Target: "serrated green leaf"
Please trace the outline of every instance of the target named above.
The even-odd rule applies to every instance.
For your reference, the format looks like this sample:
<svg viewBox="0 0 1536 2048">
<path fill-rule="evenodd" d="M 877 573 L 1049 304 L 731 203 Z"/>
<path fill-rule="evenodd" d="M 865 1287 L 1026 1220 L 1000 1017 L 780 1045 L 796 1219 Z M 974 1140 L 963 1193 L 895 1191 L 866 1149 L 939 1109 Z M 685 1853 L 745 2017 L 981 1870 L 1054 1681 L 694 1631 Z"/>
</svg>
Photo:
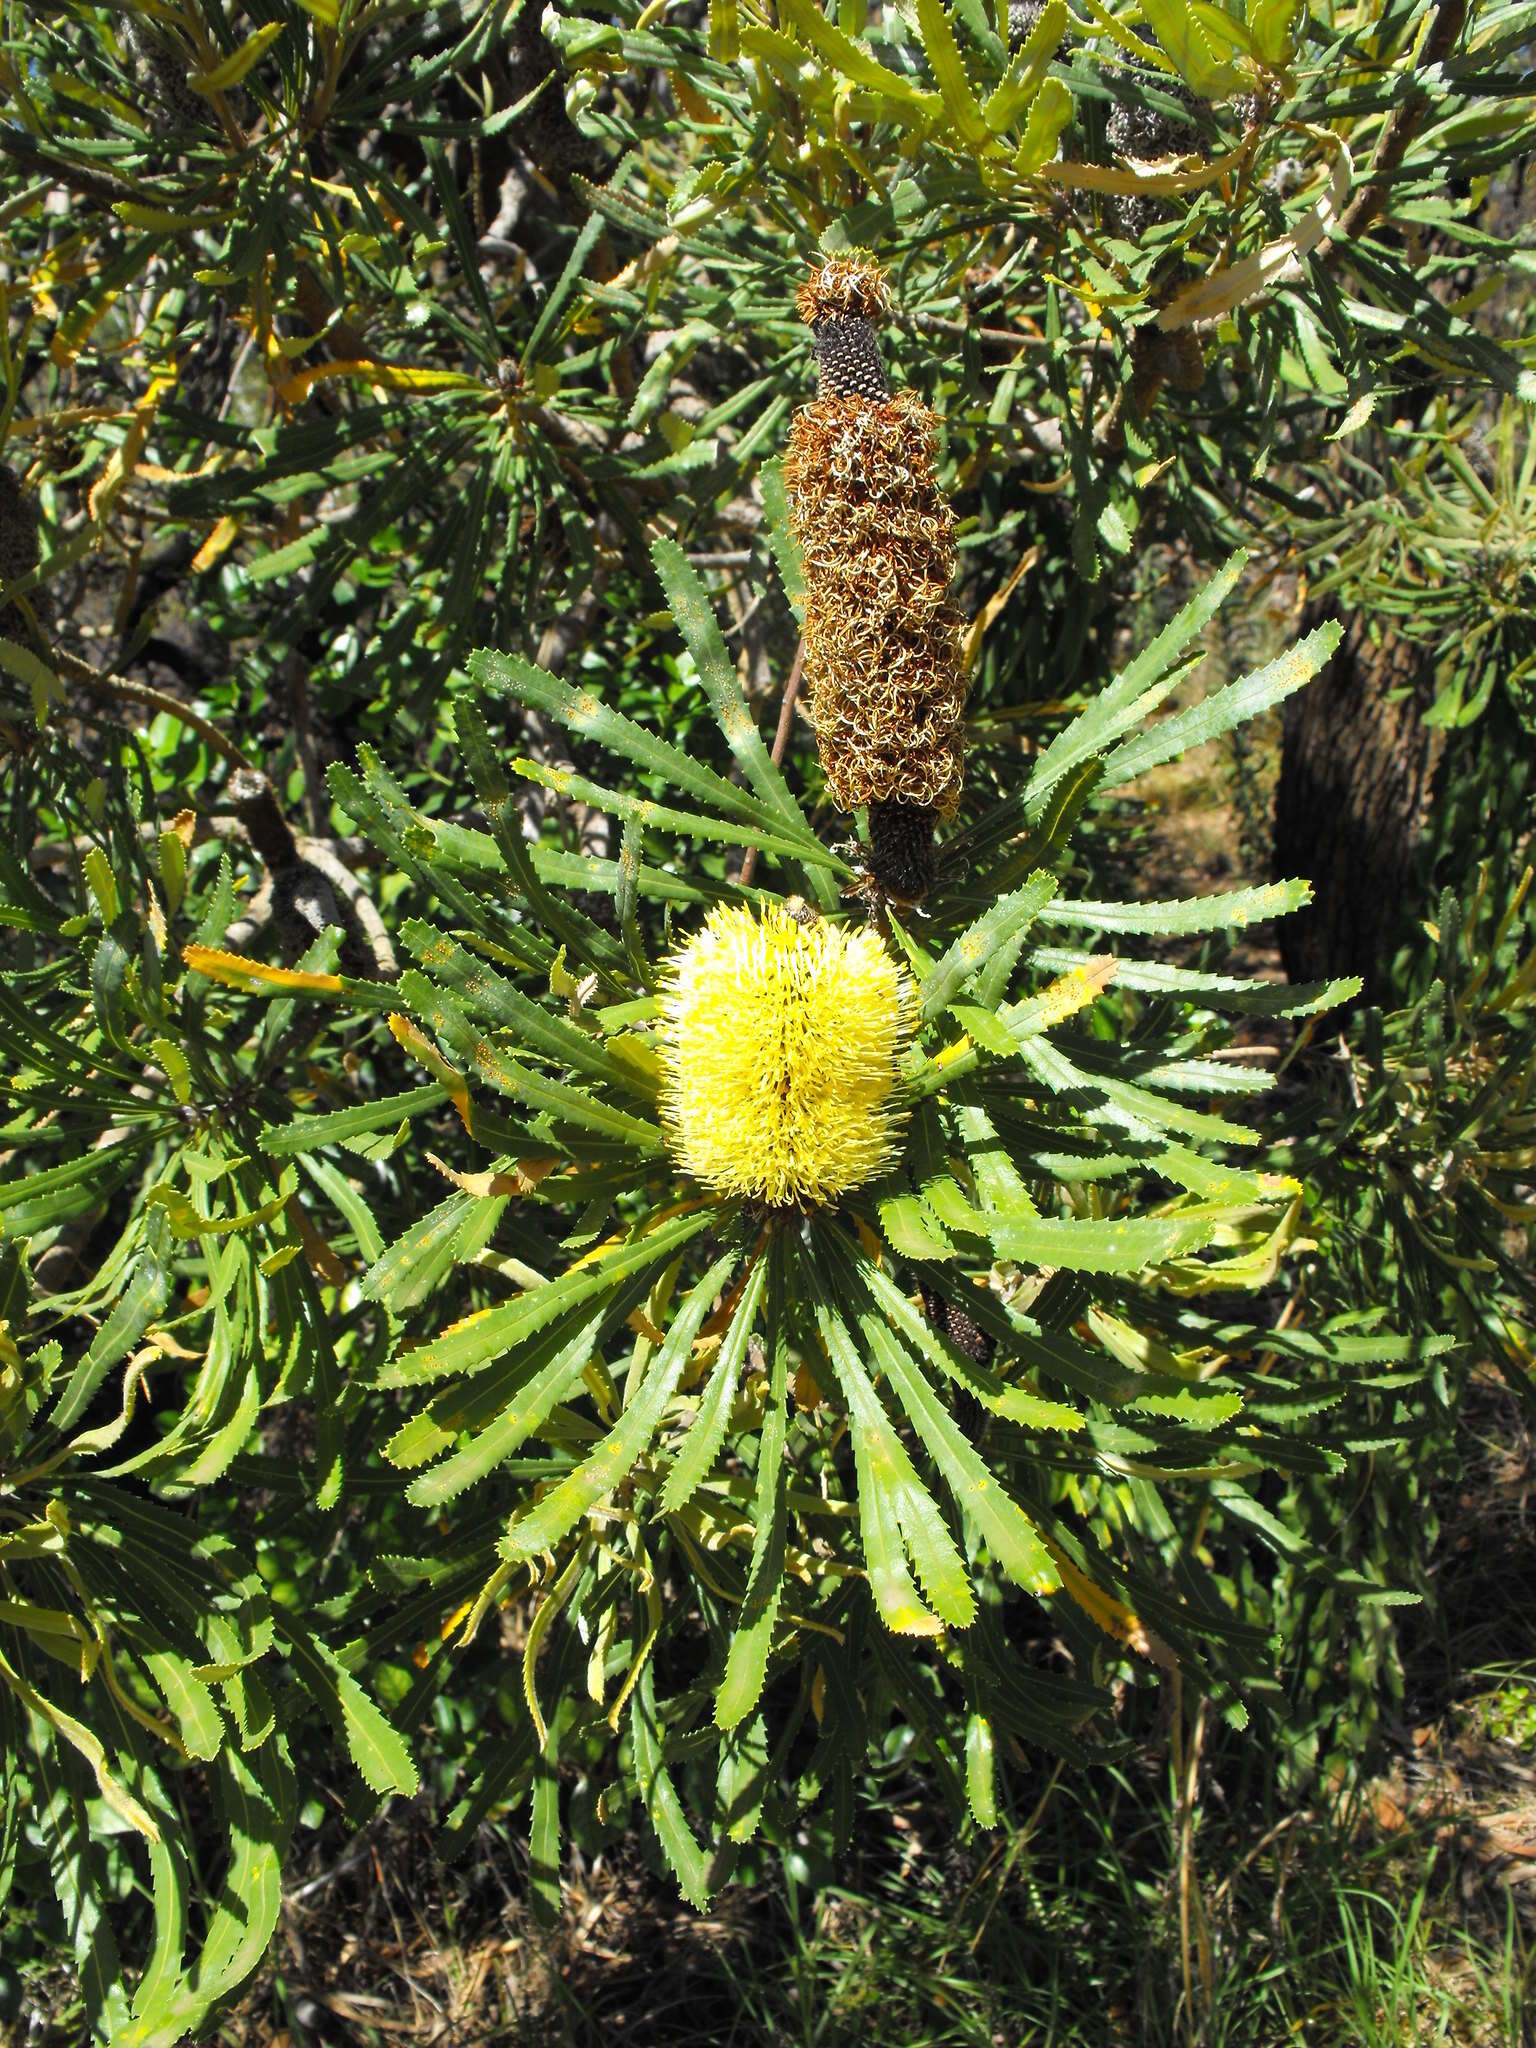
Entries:
<svg viewBox="0 0 1536 2048">
<path fill-rule="evenodd" d="M 972 146 L 985 145 L 992 134 L 978 103 L 941 0 L 916 0 L 916 12 L 923 43 L 945 110 L 963 142 Z"/>
<path fill-rule="evenodd" d="M 746 1280 L 699 1405 L 698 1411 L 668 1474 L 658 1503 L 662 1514 L 679 1512 L 708 1475 L 725 1436 L 741 1367 L 756 1318 L 766 1279 L 766 1264 L 760 1257 Z"/>
<path fill-rule="evenodd" d="M 1112 789 L 1162 763 L 1179 758 L 1271 708 L 1306 685 L 1331 656 L 1344 630 L 1338 621 L 1328 621 L 1259 670 L 1215 693 L 1118 747 L 1106 760 L 1103 787 Z"/>
<path fill-rule="evenodd" d="M 797 620 L 803 620 L 806 600 L 803 558 L 792 524 L 781 459 L 777 458 L 763 465 L 759 479 L 770 544 L 786 597 Z"/>
<path fill-rule="evenodd" d="M 1298 879 L 1182 900 L 1115 904 L 1057 897 L 1040 914 L 1043 923 L 1089 926 L 1096 931 L 1166 936 L 1241 929 L 1253 923 L 1288 915 L 1310 902 L 1311 884 Z"/>
<path fill-rule="evenodd" d="M 973 1711 L 967 1718 L 965 1749 L 967 1803 L 977 1826 L 990 1830 L 998 1825 L 995 1778 L 995 1747 L 991 1723 L 985 1715 Z"/>
<path fill-rule="evenodd" d="M 632 1397 L 615 1426 L 578 1468 L 552 1489 L 546 1497 L 514 1520 L 503 1541 L 507 1556 L 531 1556 L 555 1546 L 583 1516 L 613 1492 L 648 1445 L 682 1374 L 693 1341 L 720 1290 L 739 1261 L 740 1253 L 732 1249 L 717 1259 L 680 1308 L 650 1366 L 638 1394 Z"/>
<path fill-rule="evenodd" d="M 1067 773 L 1100 752 L 1155 709 L 1179 678 L 1173 667 L 1202 632 L 1238 580 L 1249 556 L 1240 549 L 1166 625 L 1148 647 L 1066 727 L 1037 760 L 1025 788 L 1025 809 L 1031 821 L 1039 817 L 1051 792 Z"/>
<path fill-rule="evenodd" d="M 667 1218 L 647 1234 L 631 1239 L 508 1303 L 472 1314 L 418 1351 L 403 1356 L 380 1376 L 381 1386 L 408 1386 L 433 1377 L 479 1372 L 565 1311 L 611 1289 L 619 1280 L 661 1264 L 718 1220 L 713 1210 L 703 1209 Z"/>
<path fill-rule="evenodd" d="M 1141 0 L 1143 16 L 1157 36 L 1158 42 L 1191 89 L 1203 99 L 1222 99 L 1241 89 L 1248 74 L 1214 46 L 1211 31 L 1189 0 Z M 1228 52 L 1235 45 L 1228 40 Z"/>
<path fill-rule="evenodd" d="M 1012 169 L 1019 175 L 1030 175 L 1055 158 L 1063 134 L 1073 118 L 1074 102 L 1070 89 L 1059 79 L 1046 77 L 1032 98 L 1022 140 L 1012 159 Z"/>
<path fill-rule="evenodd" d="M 1013 55 L 1001 81 L 988 98 L 982 110 L 986 126 L 992 135 L 1001 135 L 1033 99 L 1047 76 L 1047 67 L 1061 41 L 1070 17 L 1064 0 L 1048 0 L 1024 42 Z"/>
<path fill-rule="evenodd" d="M 394 1793 L 410 1796 L 419 1788 L 419 1774 L 406 1742 L 370 1696 L 342 1664 L 333 1652 L 285 1609 L 280 1624 L 292 1660 L 311 1694 L 329 1716 L 365 1783 L 379 1796 Z"/>
<path fill-rule="evenodd" d="M 716 719 L 742 774 L 762 801 L 780 820 L 809 834 L 810 829 L 778 766 L 773 762 L 743 698 L 740 685 L 704 586 L 679 546 L 664 537 L 651 544 L 652 559 Z"/>
<path fill-rule="evenodd" d="M 1042 870 L 1032 874 L 1023 886 L 997 901 L 954 941 L 922 985 L 922 1021 L 926 1024 L 942 1013 L 957 992 L 988 963 L 998 949 L 1024 934 L 1053 898 L 1057 886 L 1054 876 Z"/>
<path fill-rule="evenodd" d="M 576 1389 L 608 1317 L 606 1304 L 586 1319 L 520 1387 L 495 1420 L 479 1431 L 466 1447 L 411 1482 L 406 1497 L 417 1507 L 437 1507 L 456 1497 L 507 1458 L 542 1425 L 556 1406 Z M 453 1440 L 447 1431 L 439 1428 L 430 1413 L 413 1419 L 385 1450 L 396 1465 L 418 1462 Z M 550 1348 L 543 1343 L 535 1355 Z"/>
<path fill-rule="evenodd" d="M 786 1331 L 784 1253 L 779 1241 L 769 1250 L 768 1332 L 770 1383 L 761 1429 L 753 1510 L 754 1537 L 745 1598 L 728 1651 L 725 1672 L 715 1700 L 715 1723 L 724 1731 L 734 1730 L 754 1711 L 761 1696 L 781 1598 L 787 1525 L 788 1466 L 785 1455 L 788 1425 L 788 1336 Z"/>
<path fill-rule="evenodd" d="M 654 1659 L 647 1659 L 636 1690 L 630 1723 L 633 1736 L 635 1775 L 642 1806 L 686 1900 L 701 1912 L 729 1871 L 720 1858 L 710 1858 L 700 1847 L 687 1819 L 670 1774 L 666 1769 L 654 1691 Z"/>
<path fill-rule="evenodd" d="M 841 1314 L 826 1293 L 818 1291 L 817 1322 L 848 1406 L 858 1476 L 859 1506 L 871 1586 L 881 1618 L 897 1633 L 930 1634 L 940 1623 L 963 1628 L 974 1618 L 975 1605 L 965 1565 L 938 1509 L 918 1475 L 858 1357 Z M 904 1548 L 910 1558 L 928 1605 L 918 1596 L 900 1555 Z"/>
<path fill-rule="evenodd" d="M 212 1693 L 203 1681 L 196 1677 L 187 1661 L 167 1649 L 146 1651 L 144 1660 L 177 1722 L 184 1745 L 191 1755 L 207 1762 L 217 1755 L 224 1742 L 224 1723 Z"/>
</svg>

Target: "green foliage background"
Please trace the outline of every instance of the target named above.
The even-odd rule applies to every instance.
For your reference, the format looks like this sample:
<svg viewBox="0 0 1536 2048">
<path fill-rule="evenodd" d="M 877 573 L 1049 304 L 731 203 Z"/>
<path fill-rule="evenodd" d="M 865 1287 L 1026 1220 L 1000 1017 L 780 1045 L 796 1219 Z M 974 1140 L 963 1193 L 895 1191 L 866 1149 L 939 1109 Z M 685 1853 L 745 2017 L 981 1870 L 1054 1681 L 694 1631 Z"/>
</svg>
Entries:
<svg viewBox="0 0 1536 2048">
<path fill-rule="evenodd" d="M 344 1825 L 422 1789 L 454 1854 L 504 1817 L 527 1844 L 529 1896 L 556 1914 L 562 1856 L 641 1824 L 690 1899 L 766 1869 L 809 1819 L 843 1845 L 880 1759 L 912 1748 L 963 1828 L 991 1826 L 1045 1748 L 1085 1771 L 1128 1753 L 1143 1686 L 1258 1724 L 1292 1789 L 1354 1765 L 1394 1680 L 1396 1601 L 1426 1582 L 1400 1535 L 1450 1448 L 1468 1374 L 1488 1357 L 1529 1400 L 1532 966 L 1519 801 L 1487 825 L 1501 749 L 1530 728 L 1530 240 L 1496 204 L 1529 141 L 1530 6 L 1040 8 L 1020 43 L 985 6 L 549 9 L 189 3 L 6 13 L 4 443 L 22 509 L 7 509 L 0 637 L 0 1025 L 9 1100 L 0 1141 L 0 1878 L 19 1976 L 68 1955 L 84 2028 L 103 2040 L 172 2043 L 210 2024 L 266 1954 L 295 1832 L 323 1821 L 314 1759 L 345 1751 Z M 712 903 L 794 891 L 840 917 L 859 862 L 800 730 L 780 771 L 765 744 L 797 643 L 798 575 L 774 459 L 814 369 L 792 295 L 814 253 L 874 247 L 897 296 L 890 361 L 937 411 L 974 658 L 967 796 L 932 899 L 893 930 L 924 992 L 907 1155 L 868 1199 L 777 1238 L 676 1183 L 657 1131 L 648 1027 L 657 961 Z M 1328 627 L 1190 694 L 1219 601 L 1296 574 L 1443 646 L 1436 714 L 1454 735 L 1432 959 L 1391 1018 L 1366 1018 L 1345 1076 L 1306 1055 L 1352 990 L 1259 980 L 1228 958 L 1233 937 L 1304 902 L 1300 882 L 1160 903 L 1138 886 L 1138 778 L 1274 708 L 1327 658 Z M 911 1302 L 920 1280 L 971 1310 L 997 1348 L 983 1365 L 937 1334 Z M 1259 1019 L 1296 1020 L 1279 1083 L 1234 1052 Z M 1337 1501 L 1368 1459 L 1378 1479 L 1341 1537 Z M 1168 338 L 1194 334 L 1199 388 L 1176 388 Z M 722 1289 L 751 1268 L 735 1313 L 698 1341 Z"/>
</svg>

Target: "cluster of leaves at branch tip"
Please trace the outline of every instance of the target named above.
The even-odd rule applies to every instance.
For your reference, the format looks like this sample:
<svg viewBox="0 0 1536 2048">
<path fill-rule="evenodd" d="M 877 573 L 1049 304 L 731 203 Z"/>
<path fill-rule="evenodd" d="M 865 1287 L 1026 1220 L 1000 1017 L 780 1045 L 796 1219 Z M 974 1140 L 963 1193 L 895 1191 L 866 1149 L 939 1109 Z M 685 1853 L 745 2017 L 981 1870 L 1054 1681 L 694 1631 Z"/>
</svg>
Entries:
<svg viewBox="0 0 1536 2048">
<path fill-rule="evenodd" d="M 819 397 L 795 414 L 783 471 L 806 578 L 805 675 L 809 710 L 831 795 L 841 810 L 896 803 L 948 818 L 958 805 L 963 781 L 962 715 L 966 690 L 959 615 L 948 596 L 954 569 L 953 516 L 934 479 L 934 417 L 911 391 L 886 397 L 873 324 L 887 306 L 887 287 L 872 257 L 853 251 L 818 264 L 798 294 L 797 309 L 817 337 L 822 372 Z"/>
</svg>

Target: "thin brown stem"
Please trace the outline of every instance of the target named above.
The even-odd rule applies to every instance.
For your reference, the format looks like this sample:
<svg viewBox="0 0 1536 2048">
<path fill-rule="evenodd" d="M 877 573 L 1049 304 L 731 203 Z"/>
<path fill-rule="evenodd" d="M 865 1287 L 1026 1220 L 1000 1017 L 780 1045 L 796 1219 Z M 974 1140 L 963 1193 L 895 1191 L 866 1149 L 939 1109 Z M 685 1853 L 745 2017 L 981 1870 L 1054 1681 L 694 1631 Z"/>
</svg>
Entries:
<svg viewBox="0 0 1536 2048">
<path fill-rule="evenodd" d="M 177 698 L 150 686 L 91 668 L 88 664 L 61 650 L 54 650 L 52 658 L 61 674 L 102 696 L 137 703 L 174 717 L 196 733 L 214 751 L 234 767 L 254 770 L 254 765 L 238 746 L 207 719 Z"/>
<path fill-rule="evenodd" d="M 1387 206 L 1392 181 L 1431 104 L 1429 93 L 1421 91 L 1396 108 L 1383 126 L 1368 173 L 1368 183 L 1352 197 L 1323 256 L 1327 263 L 1337 262 L 1350 241 L 1359 237 Z M 1448 58 L 1466 23 L 1466 0 L 1442 0 L 1422 47 L 1416 69 L 1426 69 Z"/>
<path fill-rule="evenodd" d="M 802 674 L 806 642 L 802 634 L 785 687 L 777 728 L 770 755 L 775 766 L 781 766 L 788 745 Z M 742 887 L 751 886 L 760 849 L 755 845 L 748 848 L 739 878 Z"/>
</svg>

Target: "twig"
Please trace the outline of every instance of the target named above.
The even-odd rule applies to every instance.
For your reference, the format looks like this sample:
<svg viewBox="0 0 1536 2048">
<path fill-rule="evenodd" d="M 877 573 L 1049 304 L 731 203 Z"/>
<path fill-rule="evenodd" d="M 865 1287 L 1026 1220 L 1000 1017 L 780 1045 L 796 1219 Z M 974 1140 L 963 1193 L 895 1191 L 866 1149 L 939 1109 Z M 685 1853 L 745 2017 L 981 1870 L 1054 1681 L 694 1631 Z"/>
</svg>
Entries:
<svg viewBox="0 0 1536 2048">
<path fill-rule="evenodd" d="M 216 416 L 217 422 L 221 423 L 227 418 L 235 397 L 238 382 L 257 340 L 258 328 L 254 325 L 240 346 L 229 373 L 225 393 Z"/>
<path fill-rule="evenodd" d="M 924 328 L 959 336 L 973 334 L 983 343 L 1014 348 L 1050 348 L 1057 345 L 1044 335 L 1027 334 L 1008 329 L 984 327 L 976 328 L 967 323 L 950 320 L 936 314 L 920 313 L 915 316 L 915 324 Z"/>
<path fill-rule="evenodd" d="M 1361 235 L 1384 209 L 1394 177 L 1432 102 L 1429 94 L 1422 91 L 1395 109 L 1384 125 L 1373 155 L 1366 184 L 1349 202 L 1322 257 L 1330 266 L 1342 257 L 1345 244 Z M 1435 66 L 1447 58 L 1465 26 L 1466 0 L 1442 0 L 1422 47 L 1416 70 Z"/>
<path fill-rule="evenodd" d="M 331 1884 L 357 1866 L 371 1851 L 371 1843 L 366 1837 L 361 1840 L 328 1870 L 285 1894 L 283 1901 L 285 1908 L 297 1905 L 316 1892 L 328 1888 Z"/>
<path fill-rule="evenodd" d="M 199 735 L 210 748 L 236 768 L 254 769 L 254 765 L 238 746 L 224 735 L 207 719 L 177 698 L 150 686 L 91 668 L 88 664 L 61 650 L 54 650 L 52 659 L 60 672 L 102 696 L 139 703 L 174 717 Z"/>
<path fill-rule="evenodd" d="M 781 766 L 792 728 L 796 701 L 800 686 L 805 650 L 805 641 L 802 635 L 786 682 L 777 729 L 770 755 L 775 766 Z M 740 885 L 745 888 L 751 885 L 760 848 L 753 844 L 748 848 L 739 877 Z"/>
<path fill-rule="evenodd" d="M 1173 1673 L 1172 1761 L 1178 1801 L 1180 1945 L 1185 2025 L 1191 2048 L 1196 2048 L 1212 2003 L 1213 1989 L 1208 1934 L 1193 1858 L 1194 1809 L 1206 1717 L 1206 1699 L 1199 1698 L 1187 1752 L 1184 1745 L 1182 1685 L 1177 1671 Z M 1203 1998 L 1199 2010 L 1196 2006 L 1191 1951 L 1193 1937 Z"/>
<path fill-rule="evenodd" d="M 1317 1821 L 1317 1813 L 1309 1807 L 1289 1813 L 1263 1834 L 1232 1871 L 1222 1881 L 1212 1896 L 1212 1905 L 1218 1904 L 1227 1894 L 1235 1882 L 1274 1841 L 1291 1826 Z"/>
</svg>

